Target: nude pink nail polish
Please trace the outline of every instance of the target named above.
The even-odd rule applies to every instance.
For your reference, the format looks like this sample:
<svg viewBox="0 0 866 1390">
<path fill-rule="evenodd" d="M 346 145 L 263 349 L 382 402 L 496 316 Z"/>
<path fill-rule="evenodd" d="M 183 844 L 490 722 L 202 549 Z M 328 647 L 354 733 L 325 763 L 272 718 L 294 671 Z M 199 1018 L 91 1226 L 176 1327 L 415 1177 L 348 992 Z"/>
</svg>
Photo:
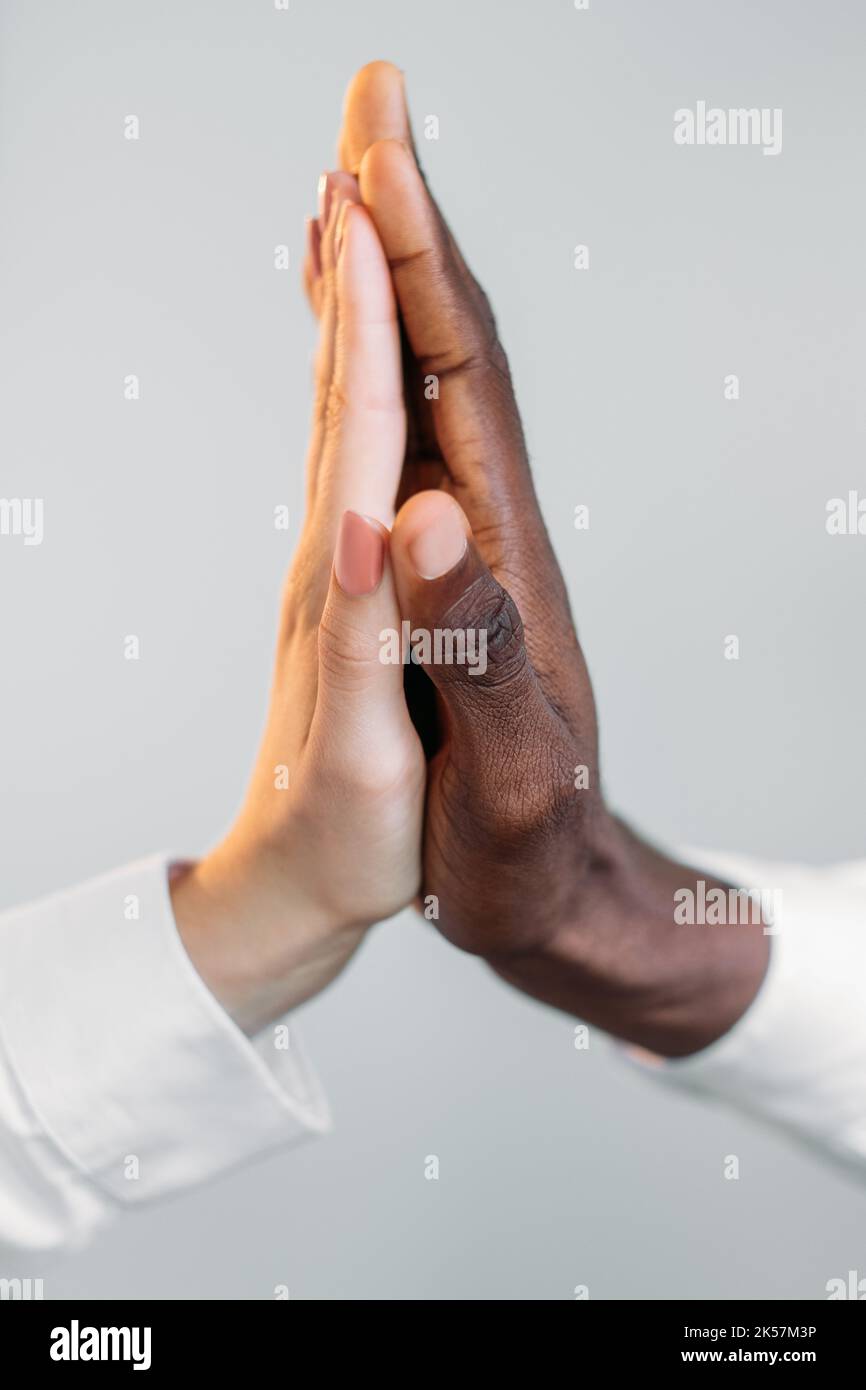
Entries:
<svg viewBox="0 0 866 1390">
<path fill-rule="evenodd" d="M 351 597 L 358 597 L 370 594 L 378 587 L 382 577 L 384 562 L 384 538 L 379 528 L 369 518 L 348 509 L 342 516 L 335 552 L 334 567 L 337 580 L 344 592 Z"/>
</svg>

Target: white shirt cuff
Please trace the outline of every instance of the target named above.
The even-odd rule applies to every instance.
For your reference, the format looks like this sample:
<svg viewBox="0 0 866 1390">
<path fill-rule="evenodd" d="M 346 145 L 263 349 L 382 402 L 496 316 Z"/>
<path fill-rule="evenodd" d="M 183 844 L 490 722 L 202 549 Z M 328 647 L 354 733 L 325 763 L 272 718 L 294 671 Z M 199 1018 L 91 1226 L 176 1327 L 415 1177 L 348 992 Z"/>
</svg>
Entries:
<svg viewBox="0 0 866 1390">
<path fill-rule="evenodd" d="M 168 857 L 158 856 L 0 916 L 0 1042 L 19 1087 L 44 1130 L 67 1160 L 118 1202 L 134 1204 L 197 1184 L 256 1156 L 331 1128 L 328 1106 L 318 1082 L 284 1020 L 251 1041 L 235 1025 L 196 972 L 177 933 L 168 890 Z"/>
<path fill-rule="evenodd" d="M 762 862 L 742 857 L 691 850 L 685 860 L 715 873 L 736 887 L 772 892 L 776 903 L 769 968 L 755 1000 L 731 1030 L 709 1047 L 687 1058 L 663 1061 L 650 1069 L 661 1080 L 721 1099 L 784 1128 L 863 1175 L 866 1170 L 866 1010 L 863 1005 L 866 976 L 866 861 L 821 868 Z M 685 931 L 735 929 L 696 925 L 681 927 Z"/>
</svg>

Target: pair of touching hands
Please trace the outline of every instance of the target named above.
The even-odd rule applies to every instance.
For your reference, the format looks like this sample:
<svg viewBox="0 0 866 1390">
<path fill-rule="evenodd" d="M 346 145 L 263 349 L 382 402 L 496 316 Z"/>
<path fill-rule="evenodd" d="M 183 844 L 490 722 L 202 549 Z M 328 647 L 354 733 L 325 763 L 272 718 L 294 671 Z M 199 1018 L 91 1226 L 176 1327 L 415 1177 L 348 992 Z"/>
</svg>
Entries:
<svg viewBox="0 0 866 1390">
<path fill-rule="evenodd" d="M 563 580 L 538 507 L 509 370 L 487 298 L 469 270 L 418 169 L 400 72 L 388 63 L 373 63 L 356 74 L 347 94 L 337 170 L 320 180 L 318 217 L 308 224 L 305 285 L 320 327 L 303 533 L 285 585 L 271 705 L 264 738 L 244 807 L 223 843 L 174 882 L 172 894 L 181 937 L 199 972 L 242 1027 L 251 1033 L 323 989 L 345 965 L 370 926 L 419 901 L 436 927 L 455 946 L 485 958 L 502 977 L 528 993 L 662 1055 L 684 1055 L 720 1037 L 749 1005 L 766 968 L 767 940 L 760 927 L 714 932 L 674 924 L 673 893 L 710 876 L 671 862 L 642 843 L 607 810 L 600 789 L 595 707 Z M 383 660 L 383 631 L 399 632 L 405 619 L 415 631 L 471 633 L 486 662 L 437 663 L 435 644 L 419 667 Z"/>
</svg>

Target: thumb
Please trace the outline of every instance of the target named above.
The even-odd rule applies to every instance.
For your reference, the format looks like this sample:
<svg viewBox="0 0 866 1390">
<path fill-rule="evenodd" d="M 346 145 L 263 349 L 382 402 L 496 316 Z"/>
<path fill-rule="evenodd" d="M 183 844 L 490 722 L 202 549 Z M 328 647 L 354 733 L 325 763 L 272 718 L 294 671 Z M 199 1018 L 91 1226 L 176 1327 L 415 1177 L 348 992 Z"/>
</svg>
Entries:
<svg viewBox="0 0 866 1390">
<path fill-rule="evenodd" d="M 494 577 L 476 549 L 466 517 L 456 501 L 444 491 L 416 493 L 401 509 L 394 524 L 390 547 L 400 608 L 409 625 L 413 652 L 442 696 L 453 741 L 484 756 L 492 741 L 509 742 L 546 703 L 526 653 L 522 620 L 513 599 Z"/>
<path fill-rule="evenodd" d="M 388 561 L 387 530 L 381 523 L 352 511 L 344 512 L 340 525 L 329 589 L 318 631 L 318 676 L 316 706 L 310 730 L 310 741 L 327 752 L 329 760 L 383 757 L 408 718 L 403 691 L 402 668 L 382 661 L 382 633 L 400 624 L 393 576 Z"/>
</svg>

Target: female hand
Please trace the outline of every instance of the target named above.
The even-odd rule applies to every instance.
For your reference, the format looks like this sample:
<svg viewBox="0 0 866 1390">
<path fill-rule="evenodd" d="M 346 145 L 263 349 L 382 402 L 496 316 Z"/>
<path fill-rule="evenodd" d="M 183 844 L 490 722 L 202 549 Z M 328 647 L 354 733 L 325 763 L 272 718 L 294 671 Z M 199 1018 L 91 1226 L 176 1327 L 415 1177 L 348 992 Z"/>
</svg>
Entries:
<svg viewBox="0 0 866 1390">
<path fill-rule="evenodd" d="M 425 764 L 403 695 L 403 666 L 380 661 L 382 629 L 401 629 L 388 543 L 406 440 L 399 333 L 393 290 L 384 253 L 353 179 L 337 174 L 322 180 L 320 219 L 308 225 L 307 288 L 320 319 L 315 406 L 307 468 L 307 516 L 285 588 L 269 718 L 243 810 L 223 843 L 176 881 L 171 892 L 181 937 L 198 971 L 243 1028 L 253 1031 L 321 990 L 342 969 L 370 925 L 405 907 L 418 892 Z"/>
</svg>

